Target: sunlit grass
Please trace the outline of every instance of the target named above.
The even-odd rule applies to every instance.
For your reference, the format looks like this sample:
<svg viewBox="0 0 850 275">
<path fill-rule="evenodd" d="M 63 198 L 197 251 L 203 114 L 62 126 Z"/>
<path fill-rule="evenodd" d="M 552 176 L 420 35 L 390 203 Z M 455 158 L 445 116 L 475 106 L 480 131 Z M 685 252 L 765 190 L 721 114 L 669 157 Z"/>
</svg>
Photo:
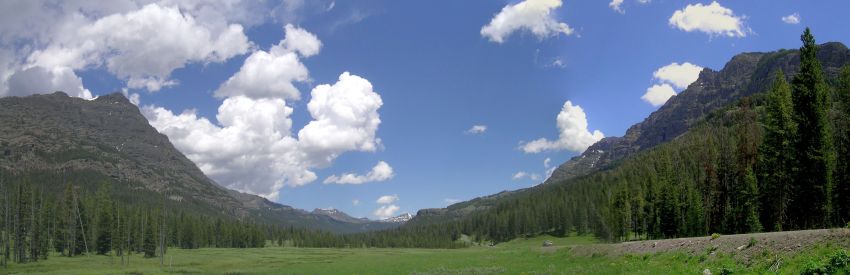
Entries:
<svg viewBox="0 0 850 275">
<path fill-rule="evenodd" d="M 145 259 L 136 254 L 131 257 L 129 265 L 121 265 L 121 258 L 113 256 L 82 256 L 71 258 L 55 256 L 46 261 L 26 264 L 12 264 L 8 270 L 0 269 L 0 273 L 89 274 L 345 274 L 587 274 L 698 274 L 707 268 L 717 275 L 724 268 L 737 274 L 764 273 L 779 259 L 781 263 L 777 271 L 781 273 L 796 273 L 809 262 L 822 259 L 838 249 L 829 245 L 822 245 L 786 259 L 777 256 L 768 251 L 748 262 L 737 260 L 729 255 L 691 255 L 684 253 L 666 253 L 618 256 L 604 255 L 578 256 L 570 253 L 570 246 L 597 243 L 593 238 L 583 237 L 554 238 L 546 235 L 527 239 L 519 239 L 491 247 L 487 246 L 457 249 L 350 249 L 269 247 L 258 249 L 217 249 L 213 248 L 190 250 L 170 249 L 165 259 L 165 265 L 161 268 L 159 258 Z M 558 250 L 548 250 L 541 248 L 543 240 L 552 240 Z"/>
</svg>

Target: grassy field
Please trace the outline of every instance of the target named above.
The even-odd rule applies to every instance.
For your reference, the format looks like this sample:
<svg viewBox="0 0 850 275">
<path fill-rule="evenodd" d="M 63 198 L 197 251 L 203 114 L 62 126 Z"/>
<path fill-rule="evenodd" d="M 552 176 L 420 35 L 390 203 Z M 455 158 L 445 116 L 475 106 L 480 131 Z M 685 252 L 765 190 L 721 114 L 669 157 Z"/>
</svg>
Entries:
<svg viewBox="0 0 850 275">
<path fill-rule="evenodd" d="M 144 259 L 135 254 L 128 266 L 121 266 L 119 257 L 99 256 L 86 256 L 71 258 L 53 257 L 48 260 L 35 263 L 11 265 L 9 269 L 0 269 L 2 274 L 36 274 L 40 273 L 57 274 L 245 274 L 624 274 L 701 274 L 704 269 L 710 269 L 713 274 L 722 274 L 725 269 L 733 274 L 766 273 L 777 261 L 775 256 L 768 252 L 745 262 L 730 255 L 708 251 L 699 255 L 677 252 L 617 256 L 599 255 L 579 256 L 571 253 L 571 246 L 595 243 L 593 239 L 585 237 L 554 238 L 550 237 L 537 237 L 529 239 L 516 240 L 493 247 L 477 247 L 452 250 L 430 249 L 346 249 L 292 248 L 271 247 L 258 249 L 205 249 L 189 250 L 171 249 L 165 259 L 165 267 L 159 267 L 159 259 Z M 782 260 L 776 271 L 783 274 L 797 274 L 806 264 L 825 261 L 840 248 L 825 244 L 807 250 L 794 256 Z M 553 240 L 556 248 L 541 248 L 543 240 Z"/>
</svg>

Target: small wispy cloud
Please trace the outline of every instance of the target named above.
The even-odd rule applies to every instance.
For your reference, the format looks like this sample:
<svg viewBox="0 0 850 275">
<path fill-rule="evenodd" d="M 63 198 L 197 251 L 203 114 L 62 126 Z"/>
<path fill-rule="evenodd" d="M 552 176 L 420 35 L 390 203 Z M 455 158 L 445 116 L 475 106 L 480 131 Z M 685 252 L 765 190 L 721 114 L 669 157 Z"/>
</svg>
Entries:
<svg viewBox="0 0 850 275">
<path fill-rule="evenodd" d="M 785 16 L 784 15 L 781 19 L 784 23 L 791 24 L 799 24 L 800 22 L 800 15 L 797 13 L 793 13 L 793 14 Z"/>
<path fill-rule="evenodd" d="M 445 200 L 444 198 L 444 203 L 448 204 L 449 205 L 457 203 L 461 201 L 462 200 L 450 198 L 446 198 Z"/>
<path fill-rule="evenodd" d="M 533 181 L 539 181 L 542 177 L 538 174 L 534 173 L 530 173 L 523 171 L 522 171 L 515 173 L 512 177 L 513 180 L 516 180 L 529 179 Z"/>
<path fill-rule="evenodd" d="M 488 128 L 488 126 L 484 125 L 473 125 L 472 127 L 465 131 L 465 133 L 470 134 L 482 134 L 486 132 Z"/>
</svg>

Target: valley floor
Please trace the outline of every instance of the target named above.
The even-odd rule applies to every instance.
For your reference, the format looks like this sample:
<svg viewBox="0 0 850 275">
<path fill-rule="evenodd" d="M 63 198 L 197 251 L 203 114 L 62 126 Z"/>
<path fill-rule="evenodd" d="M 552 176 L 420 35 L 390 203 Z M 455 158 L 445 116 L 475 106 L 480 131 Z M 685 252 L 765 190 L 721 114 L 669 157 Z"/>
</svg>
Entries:
<svg viewBox="0 0 850 275">
<path fill-rule="evenodd" d="M 824 262 L 837 251 L 850 248 L 850 229 L 823 230 L 720 236 L 714 239 L 707 237 L 635 242 L 616 244 L 598 244 L 592 238 L 580 237 L 557 238 L 545 236 L 516 240 L 491 247 L 476 247 L 452 250 L 440 249 L 339 249 L 270 247 L 257 249 L 202 249 L 192 250 L 170 249 L 165 259 L 165 267 L 159 267 L 159 259 L 143 259 L 136 254 L 132 257 L 128 266 L 121 266 L 121 257 L 99 256 L 85 256 L 70 258 L 55 256 L 46 261 L 26 264 L 13 264 L 7 269 L 0 268 L 0 274 L 39 274 L 167 274 L 171 273 L 196 274 L 611 274 L 701 274 L 707 268 L 714 274 L 721 274 L 725 269 L 735 274 L 764 273 L 797 274 L 807 265 Z M 553 247 L 540 247 L 546 239 L 554 243 Z"/>
</svg>

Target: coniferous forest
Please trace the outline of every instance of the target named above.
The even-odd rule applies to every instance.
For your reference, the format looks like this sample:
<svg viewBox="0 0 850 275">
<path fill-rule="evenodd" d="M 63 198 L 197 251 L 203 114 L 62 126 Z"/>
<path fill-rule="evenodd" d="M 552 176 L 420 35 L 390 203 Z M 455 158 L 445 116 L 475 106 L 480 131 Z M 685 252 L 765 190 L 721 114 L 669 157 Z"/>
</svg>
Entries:
<svg viewBox="0 0 850 275">
<path fill-rule="evenodd" d="M 169 247 L 185 248 L 216 247 L 250 248 L 271 245 L 306 247 L 400 247 L 457 248 L 469 245 L 462 236 L 477 242 L 501 242 L 520 237 L 546 233 L 555 235 L 588 234 L 607 241 L 619 241 L 756 232 L 842 227 L 850 223 L 850 66 L 845 66 L 837 79 L 827 79 L 817 58 L 818 45 L 808 28 L 801 37 L 799 72 L 791 77 L 777 70 L 768 89 L 710 114 L 685 134 L 671 141 L 617 162 L 606 169 L 586 176 L 539 186 L 501 198 L 492 207 L 458 218 L 424 222 L 411 222 L 397 229 L 342 235 L 321 231 L 212 216 L 166 207 L 164 203 L 131 204 L 114 199 L 110 183 L 100 184 L 93 193 L 66 181 L 52 186 L 62 186 L 63 191 L 45 190 L 44 184 L 34 184 L 29 177 L 0 176 L 0 258 L 2 262 L 31 262 L 54 257 L 72 257 L 87 254 L 106 254 L 124 257 L 155 257 L 164 255 Z"/>
</svg>

